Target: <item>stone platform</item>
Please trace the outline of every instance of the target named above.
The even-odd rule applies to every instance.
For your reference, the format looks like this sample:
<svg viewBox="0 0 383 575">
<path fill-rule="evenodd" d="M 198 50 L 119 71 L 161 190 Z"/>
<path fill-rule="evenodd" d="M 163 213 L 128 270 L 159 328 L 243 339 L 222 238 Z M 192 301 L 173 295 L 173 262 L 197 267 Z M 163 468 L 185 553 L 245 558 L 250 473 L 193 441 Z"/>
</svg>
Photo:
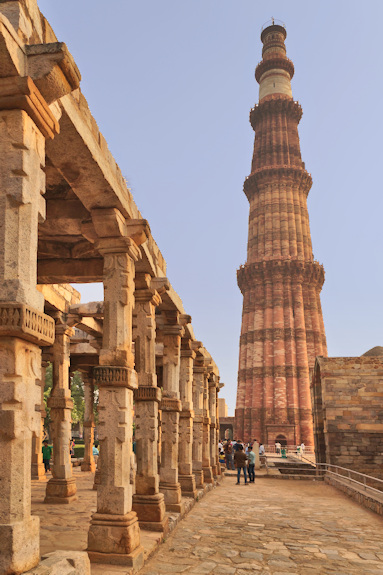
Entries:
<svg viewBox="0 0 383 575">
<path fill-rule="evenodd" d="M 46 480 L 32 481 L 32 514 L 40 517 L 40 550 L 42 556 L 57 551 L 85 551 L 87 546 L 87 539 L 91 516 L 96 510 L 96 504 L 97 492 L 93 490 L 94 474 L 90 472 L 81 472 L 79 466 L 73 470 L 77 485 L 77 500 L 64 506 L 60 505 L 43 504 L 47 482 L 51 477 L 51 473 L 47 473 Z M 141 530 L 141 542 L 144 549 L 144 557 L 145 561 L 153 554 L 164 539 L 163 533 Z M 169 533 L 173 530 L 182 517 L 188 513 L 195 504 L 193 498 L 182 498 L 183 514 L 175 513 L 167 513 L 169 521 Z M 102 575 L 113 573 L 126 575 L 131 573 L 131 569 L 109 565 L 103 565 L 92 564 L 92 575 Z M 198 499 L 202 498 L 205 494 L 212 490 L 214 486 L 208 485 L 204 491 L 199 491 Z"/>
<path fill-rule="evenodd" d="M 314 573 L 321 575 L 383 575 L 383 523 L 381 517 L 365 509 L 334 488 L 321 482 L 303 481 L 274 481 L 258 476 L 254 484 L 237 486 L 235 477 L 225 477 L 219 489 L 214 490 L 199 502 L 160 546 L 161 534 L 142 531 L 142 541 L 145 551 L 145 565 L 139 575 L 193 574 L 234 575 L 247 575 L 251 573 L 278 575 L 308 575 Z M 90 516 L 95 509 L 95 493 L 92 489 L 93 474 L 76 472 L 78 487 L 78 499 L 75 503 L 64 506 L 43 505 L 45 482 L 33 482 L 33 513 L 41 517 L 41 545 L 42 553 L 63 549 L 76 551 L 85 550 Z M 129 568 L 92 564 L 92 575 L 131 575 Z M 170 519 L 173 529 L 178 519 L 177 514 L 171 514 Z"/>
</svg>

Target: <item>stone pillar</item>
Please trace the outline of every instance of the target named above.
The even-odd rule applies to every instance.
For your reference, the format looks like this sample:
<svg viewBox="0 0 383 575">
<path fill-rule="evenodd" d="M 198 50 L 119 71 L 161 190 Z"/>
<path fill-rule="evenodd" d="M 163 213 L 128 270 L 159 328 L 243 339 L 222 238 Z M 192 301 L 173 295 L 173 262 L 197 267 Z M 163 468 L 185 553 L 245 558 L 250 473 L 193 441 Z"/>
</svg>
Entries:
<svg viewBox="0 0 383 575">
<path fill-rule="evenodd" d="M 94 414 L 94 386 L 93 379 L 88 376 L 83 376 L 84 386 L 84 399 L 85 403 L 84 424 L 84 436 L 85 448 L 84 459 L 81 465 L 81 470 L 86 471 L 95 472 L 96 466 L 93 454 L 94 434 L 95 423 Z"/>
<path fill-rule="evenodd" d="M 70 338 L 74 333 L 74 329 L 65 323 L 63 315 L 59 311 L 56 315 L 55 340 L 52 350 L 53 384 L 51 394 L 48 400 L 48 406 L 50 410 L 53 445 L 53 454 L 52 477 L 48 482 L 44 502 L 49 504 L 56 503 L 69 503 L 76 499 L 76 482 L 73 476 L 70 451 L 71 429 L 71 412 L 73 405 L 69 383 L 70 351 Z"/>
<path fill-rule="evenodd" d="M 216 427 L 217 403 L 217 375 L 212 374 L 208 381 L 209 401 L 210 427 L 210 463 L 212 470 L 213 476 L 217 478 L 218 471 L 217 471 L 219 462 L 218 459 L 218 449 Z"/>
<path fill-rule="evenodd" d="M 181 411 L 181 403 L 179 399 L 180 348 L 181 338 L 184 328 L 179 324 L 178 311 L 170 312 L 165 312 L 165 323 L 163 327 L 164 354 L 163 359 L 163 394 L 161 403 L 162 419 L 160 481 L 160 491 L 164 494 L 166 507 L 168 511 L 182 512 L 183 508 L 181 504 L 181 488 L 178 476 L 179 423 L 179 415 Z"/>
<path fill-rule="evenodd" d="M 42 454 L 42 448 L 44 437 L 44 421 L 46 414 L 44 403 L 45 374 L 46 372 L 47 362 L 42 361 L 42 371 L 40 383 L 41 394 L 40 415 L 40 433 L 32 436 L 32 453 L 31 476 L 31 480 L 40 480 L 45 478 L 45 472 Z"/>
<path fill-rule="evenodd" d="M 197 494 L 195 478 L 193 471 L 193 459 L 192 455 L 193 435 L 193 417 L 194 419 L 192 388 L 193 384 L 193 363 L 196 356 L 195 352 L 191 348 L 191 343 L 190 338 L 182 338 L 181 347 L 180 378 L 180 397 L 182 404 L 182 410 L 180 414 L 179 445 L 179 461 L 178 465 L 180 486 L 181 484 L 182 495 L 196 498 Z"/>
<path fill-rule="evenodd" d="M 155 309 L 161 302 L 161 298 L 157 291 L 151 288 L 150 278 L 148 274 L 140 273 L 136 275 L 135 288 L 134 328 L 133 335 L 135 343 L 135 364 L 138 381 L 138 388 L 134 392 L 136 429 L 135 430 L 137 468 L 136 483 L 136 492 L 133 498 L 133 509 L 137 514 L 141 528 L 157 531 L 166 531 L 168 527 L 168 519 L 165 515 L 165 505 L 164 496 L 159 490 L 158 455 L 158 418 L 159 404 L 161 400 L 161 391 L 157 386 L 157 381 L 155 361 L 155 344 L 156 332 Z"/>
<path fill-rule="evenodd" d="M 210 373 L 207 366 L 206 366 L 203 373 L 204 382 L 203 395 L 203 432 L 202 455 L 202 467 L 204 474 L 204 482 L 212 484 L 214 483 L 213 472 L 211 465 L 210 441 L 211 437 L 210 432 L 210 423 L 209 400 L 209 380 L 208 380 Z"/>
<path fill-rule="evenodd" d="M 194 362 L 193 377 L 193 407 L 195 414 L 193 422 L 193 443 L 192 447 L 193 469 L 193 474 L 195 475 L 196 487 L 200 489 L 204 487 L 204 475 L 202 467 L 202 455 L 203 433 L 203 402 L 204 374 L 205 368 L 201 365 L 198 356 Z"/>
<path fill-rule="evenodd" d="M 35 567 L 40 560 L 39 537 L 39 518 L 31 515 L 31 469 L 32 435 L 39 435 L 41 431 L 41 415 L 40 411 L 41 393 L 41 345 L 52 345 L 54 338 L 54 321 L 42 313 L 44 304 L 43 296 L 36 290 L 38 222 L 45 219 L 45 203 L 42 195 L 45 191 L 45 176 L 43 170 L 45 162 L 45 140 L 42 132 L 45 122 L 42 117 L 33 121 L 26 111 L 17 108 L 22 106 L 32 114 L 33 101 L 37 90 L 30 79 L 16 78 L 0 78 L 2 93 L 1 105 L 13 102 L 12 109 L 1 110 L 0 119 L 0 223 L 1 235 L 0 260 L 0 573 L 21 573 Z M 43 108 L 46 120 L 58 126 L 40 93 L 41 100 L 35 102 L 37 115 Z M 28 90 L 33 87 L 34 92 L 28 98 Z M 6 43 L 2 40 L 1 55 Z"/>
<path fill-rule="evenodd" d="M 141 243 L 146 239 L 146 225 L 140 221 L 127 222 L 117 209 L 92 210 L 92 217 L 99 239 L 95 245 L 104 258 L 104 319 L 103 342 L 99 358 L 99 366 L 94 368 L 94 378 L 99 390 L 100 483 L 97 487 L 97 511 L 92 516 L 88 537 L 88 554 L 92 562 L 127 565 L 139 570 L 143 563 L 143 549 L 140 543 L 140 532 L 137 514 L 132 509 L 133 486 L 130 482 L 132 445 L 132 430 L 133 390 L 137 388 L 137 378 L 132 350 L 132 312 L 134 305 L 134 288 L 135 262 L 142 256 L 135 240 Z"/>
<path fill-rule="evenodd" d="M 222 471 L 221 464 L 219 460 L 218 444 L 221 440 L 220 433 L 219 411 L 219 401 L 218 394 L 220 390 L 224 385 L 224 384 L 220 382 L 218 377 L 218 379 L 216 391 L 217 394 L 216 399 L 216 430 L 217 452 L 217 474 L 218 476 L 222 476 Z"/>
</svg>

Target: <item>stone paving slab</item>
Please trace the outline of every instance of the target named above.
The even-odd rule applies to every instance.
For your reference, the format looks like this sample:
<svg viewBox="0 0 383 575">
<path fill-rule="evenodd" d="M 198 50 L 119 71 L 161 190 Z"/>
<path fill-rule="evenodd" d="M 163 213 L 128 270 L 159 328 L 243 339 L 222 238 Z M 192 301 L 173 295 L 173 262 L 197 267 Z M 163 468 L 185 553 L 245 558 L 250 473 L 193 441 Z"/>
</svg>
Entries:
<svg viewBox="0 0 383 575">
<path fill-rule="evenodd" d="M 212 491 L 199 501 L 161 545 L 159 533 L 142 532 L 142 540 L 147 558 L 160 546 L 141 571 L 140 575 L 192 574 L 197 575 L 247 575 L 251 574 L 294 575 L 383 575 L 383 519 L 359 505 L 331 486 L 312 481 L 286 482 L 257 477 L 254 484 L 236 486 L 234 477 L 226 477 L 219 488 Z M 46 486 L 45 482 L 33 482 L 32 512 L 41 517 L 41 551 L 45 553 L 59 549 L 85 550 L 90 514 L 96 510 L 96 492 L 92 490 L 93 474 L 76 472 L 79 500 L 68 505 L 44 505 L 42 502 Z M 92 565 L 92 575 L 131 575 L 131 569 L 116 566 Z"/>
<path fill-rule="evenodd" d="M 197 575 L 248 575 L 252 573 L 280 575 L 292 574 L 297 575 L 315 574 L 332 575 L 383 575 L 383 519 L 358 505 L 331 486 L 311 481 L 289 482 L 275 482 L 257 477 L 255 484 L 237 486 L 233 477 L 227 477 L 220 488 L 211 493 L 194 508 L 141 570 L 140 575 L 190 574 Z"/>
</svg>

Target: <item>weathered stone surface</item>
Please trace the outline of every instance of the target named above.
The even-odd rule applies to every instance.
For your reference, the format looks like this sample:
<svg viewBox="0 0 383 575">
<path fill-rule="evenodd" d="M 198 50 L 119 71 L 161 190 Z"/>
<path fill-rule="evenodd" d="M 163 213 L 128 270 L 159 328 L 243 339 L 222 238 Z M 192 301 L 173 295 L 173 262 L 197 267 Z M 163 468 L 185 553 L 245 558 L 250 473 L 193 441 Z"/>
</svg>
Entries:
<svg viewBox="0 0 383 575">
<path fill-rule="evenodd" d="M 27 572 L 26 575 L 91 575 L 91 568 L 88 556 L 85 552 L 71 551 L 54 551 L 56 552 L 46 554 L 42 557 L 39 565 L 35 568 Z"/>
<path fill-rule="evenodd" d="M 315 447 L 317 462 L 330 464 L 352 469 L 362 473 L 383 479 L 383 456 L 382 452 L 383 434 L 382 404 L 383 392 L 383 357 L 373 355 L 351 358 L 317 358 L 313 375 L 311 391 L 313 407 Z"/>
</svg>

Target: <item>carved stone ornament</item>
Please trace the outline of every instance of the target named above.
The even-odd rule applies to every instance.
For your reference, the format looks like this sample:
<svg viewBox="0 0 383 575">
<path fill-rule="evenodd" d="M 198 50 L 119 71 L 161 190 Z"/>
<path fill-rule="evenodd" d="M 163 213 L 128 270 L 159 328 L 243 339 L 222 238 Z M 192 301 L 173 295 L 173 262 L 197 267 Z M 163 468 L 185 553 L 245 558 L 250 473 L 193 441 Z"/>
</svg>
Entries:
<svg viewBox="0 0 383 575">
<path fill-rule="evenodd" d="M 161 392 L 160 388 L 151 386 L 141 386 L 134 390 L 134 402 L 145 401 L 155 401 L 159 403 L 161 402 Z"/>
<path fill-rule="evenodd" d="M 118 366 L 98 366 L 93 368 L 94 381 L 96 385 L 101 386 L 126 387 L 133 389 L 137 389 L 137 383 L 136 372 L 128 367 Z"/>
<path fill-rule="evenodd" d="M 55 322 L 51 317 L 27 305 L 15 303 L 0 302 L 0 336 L 12 336 L 27 340 L 41 346 L 49 346 L 53 344 L 55 337 Z"/>
<path fill-rule="evenodd" d="M 182 405 L 181 401 L 175 398 L 162 398 L 159 408 L 163 411 L 181 412 L 182 410 Z"/>
</svg>

